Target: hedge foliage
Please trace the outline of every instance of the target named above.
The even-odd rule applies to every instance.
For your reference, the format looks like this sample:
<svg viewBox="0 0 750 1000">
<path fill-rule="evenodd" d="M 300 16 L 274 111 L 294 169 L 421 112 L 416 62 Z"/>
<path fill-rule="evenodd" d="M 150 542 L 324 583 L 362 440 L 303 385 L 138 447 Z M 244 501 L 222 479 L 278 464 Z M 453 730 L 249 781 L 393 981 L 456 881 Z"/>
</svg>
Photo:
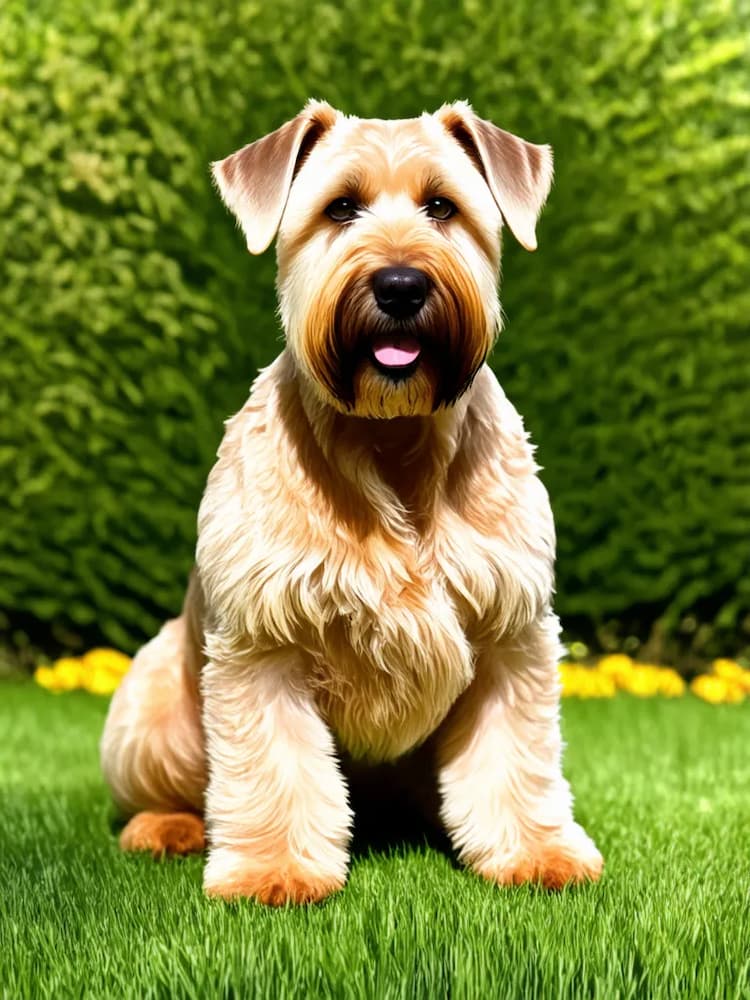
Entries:
<svg viewBox="0 0 750 1000">
<path fill-rule="evenodd" d="M 746 337 L 750 312 L 750 21 L 746 0 L 733 4 L 712 0 L 555 0 L 542 4 L 378 0 L 372 4 L 240 0 L 228 6 L 171 0 L 4 0 L 0 14 L 0 298 L 2 341 L 0 353 L 0 604 L 12 622 L 21 614 L 98 632 L 129 650 L 179 605 L 194 546 L 195 512 L 225 419 L 241 404 L 256 369 L 279 351 L 271 254 L 253 261 L 208 183 L 207 163 L 290 118 L 311 94 L 361 116 L 406 117 L 456 97 L 469 97 L 482 115 L 556 150 L 556 183 L 540 229 L 540 249 L 534 257 L 507 243 L 503 299 L 508 322 L 493 364 L 534 434 L 556 512 L 559 536 L 559 610 L 592 622 L 635 614 L 671 627 L 692 610 L 735 630 L 750 608 L 750 359 Z"/>
</svg>

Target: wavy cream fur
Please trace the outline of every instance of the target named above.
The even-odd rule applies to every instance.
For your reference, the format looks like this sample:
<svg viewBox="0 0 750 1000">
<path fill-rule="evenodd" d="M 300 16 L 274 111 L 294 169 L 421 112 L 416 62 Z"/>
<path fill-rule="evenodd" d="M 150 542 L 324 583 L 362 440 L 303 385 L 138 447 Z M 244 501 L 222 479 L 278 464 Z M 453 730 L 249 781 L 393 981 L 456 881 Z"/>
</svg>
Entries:
<svg viewBox="0 0 750 1000">
<path fill-rule="evenodd" d="M 278 236 L 279 300 L 288 347 L 257 379 L 245 407 L 230 420 L 200 508 L 197 564 L 182 615 L 142 649 L 111 707 L 101 746 L 104 772 L 123 811 L 175 812 L 171 837 L 179 843 L 179 811 L 205 812 L 210 848 L 204 886 L 216 896 L 249 895 L 270 903 L 318 900 L 345 884 L 351 816 L 342 761 L 361 770 L 379 762 L 402 760 L 421 786 L 437 783 L 443 821 L 460 856 L 477 871 L 501 884 L 534 879 L 551 886 L 598 875 L 602 858 L 572 817 L 572 799 L 560 763 L 557 621 L 551 611 L 555 528 L 523 423 L 483 360 L 497 333 L 500 211 L 474 160 L 437 115 L 403 122 L 360 121 L 329 110 L 291 185 Z M 362 357 L 345 378 L 340 369 L 361 323 L 373 319 L 368 283 L 373 270 L 394 264 L 425 267 L 434 284 L 436 335 L 463 372 L 459 391 L 441 399 L 447 374 L 426 357 L 412 377 L 393 383 Z M 324 206 L 354 183 L 369 207 L 360 219 L 338 232 L 322 215 Z M 436 226 L 419 208 L 426 184 L 437 179 L 461 210 L 449 226 Z M 151 819 L 128 842 L 164 850 Z M 528 196 L 527 219 L 533 219 L 546 191 Z M 193 828 L 183 842 L 200 843 Z"/>
</svg>

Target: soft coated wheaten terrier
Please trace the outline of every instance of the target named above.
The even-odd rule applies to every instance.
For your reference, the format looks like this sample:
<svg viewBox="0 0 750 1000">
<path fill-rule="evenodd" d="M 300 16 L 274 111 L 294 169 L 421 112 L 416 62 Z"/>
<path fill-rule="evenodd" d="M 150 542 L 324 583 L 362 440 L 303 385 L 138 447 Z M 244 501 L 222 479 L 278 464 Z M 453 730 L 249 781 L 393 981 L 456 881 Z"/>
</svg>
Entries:
<svg viewBox="0 0 750 1000">
<path fill-rule="evenodd" d="M 264 251 L 278 232 L 278 295 L 287 348 L 259 376 L 243 409 L 230 420 L 200 508 L 197 562 L 183 612 L 140 651 L 112 703 L 101 745 L 104 772 L 118 804 L 131 818 L 120 839 L 124 849 L 180 853 L 204 847 L 204 814 L 209 845 L 204 888 L 219 897 L 250 896 L 269 903 L 317 901 L 345 885 L 352 818 L 345 774 L 390 761 L 439 791 L 441 818 L 460 857 L 477 873 L 500 884 L 537 880 L 550 888 L 600 875 L 603 860 L 573 816 L 571 793 L 561 771 L 557 621 L 552 611 L 554 531 L 550 509 L 521 420 L 485 362 L 501 323 L 497 291 L 503 221 L 527 249 L 535 249 L 535 222 L 552 182 L 552 154 L 479 118 L 462 102 L 410 121 L 359 120 L 312 101 L 293 121 L 213 165 L 223 200 L 238 219 L 252 254 Z"/>
</svg>

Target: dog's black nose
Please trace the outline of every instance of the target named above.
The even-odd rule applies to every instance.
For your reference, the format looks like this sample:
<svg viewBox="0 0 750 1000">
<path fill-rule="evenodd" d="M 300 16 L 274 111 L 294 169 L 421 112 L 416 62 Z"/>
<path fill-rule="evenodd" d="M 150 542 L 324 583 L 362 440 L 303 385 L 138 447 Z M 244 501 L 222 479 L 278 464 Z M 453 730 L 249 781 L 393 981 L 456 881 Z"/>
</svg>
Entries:
<svg viewBox="0 0 750 1000">
<path fill-rule="evenodd" d="M 425 273 L 417 269 L 409 267 L 389 267 L 378 270 L 373 277 L 373 290 L 378 306 L 382 311 L 395 318 L 406 318 L 416 315 L 424 305 L 428 293 L 429 281 Z"/>
</svg>

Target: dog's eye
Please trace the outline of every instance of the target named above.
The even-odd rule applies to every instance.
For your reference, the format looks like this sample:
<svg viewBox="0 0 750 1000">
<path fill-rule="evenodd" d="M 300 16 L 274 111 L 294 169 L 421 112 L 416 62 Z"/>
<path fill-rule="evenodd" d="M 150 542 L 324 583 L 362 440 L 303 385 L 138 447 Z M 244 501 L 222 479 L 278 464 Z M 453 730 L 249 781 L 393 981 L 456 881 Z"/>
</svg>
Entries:
<svg viewBox="0 0 750 1000">
<path fill-rule="evenodd" d="M 359 207 L 353 199 L 345 197 L 341 197 L 336 199 L 329 204 L 325 210 L 325 214 L 334 221 L 341 223 L 353 220 L 358 214 Z"/>
<path fill-rule="evenodd" d="M 447 198 L 435 197 L 428 200 L 425 206 L 426 212 L 429 217 L 440 221 L 444 221 L 454 216 L 457 212 L 457 206 Z"/>
</svg>

